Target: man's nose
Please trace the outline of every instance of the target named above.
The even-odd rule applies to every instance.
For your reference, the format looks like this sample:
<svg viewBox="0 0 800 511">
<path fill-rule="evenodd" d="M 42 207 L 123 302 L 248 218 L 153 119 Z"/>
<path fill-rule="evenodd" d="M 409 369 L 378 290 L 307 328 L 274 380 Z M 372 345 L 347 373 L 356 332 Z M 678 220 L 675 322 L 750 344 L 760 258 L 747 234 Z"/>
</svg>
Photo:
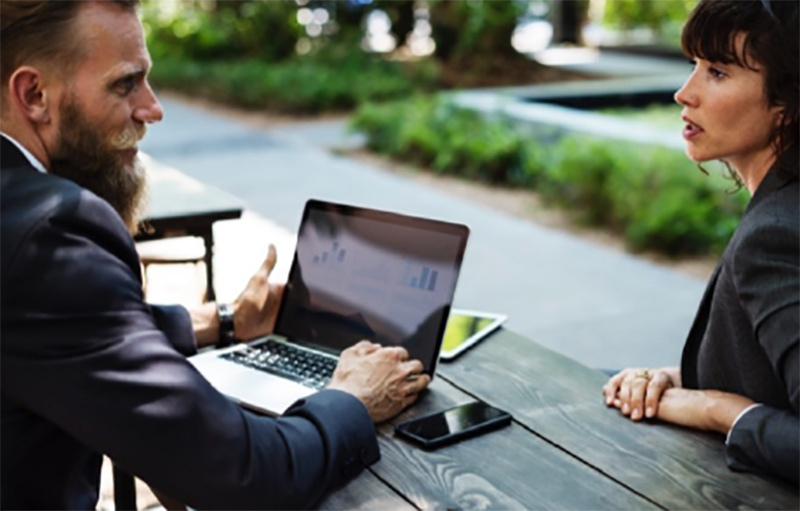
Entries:
<svg viewBox="0 0 800 511">
<path fill-rule="evenodd" d="M 155 123 L 161 121 L 164 115 L 163 110 L 154 93 L 148 84 L 145 85 L 145 96 L 141 105 L 137 106 L 134 110 L 133 115 L 134 119 L 143 123 Z"/>
</svg>

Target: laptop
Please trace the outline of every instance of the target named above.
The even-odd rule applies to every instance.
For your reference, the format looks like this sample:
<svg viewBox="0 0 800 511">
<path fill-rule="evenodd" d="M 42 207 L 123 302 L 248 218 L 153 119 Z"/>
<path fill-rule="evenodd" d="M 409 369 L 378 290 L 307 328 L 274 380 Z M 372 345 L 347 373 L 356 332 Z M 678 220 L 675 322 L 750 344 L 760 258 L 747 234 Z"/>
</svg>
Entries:
<svg viewBox="0 0 800 511">
<path fill-rule="evenodd" d="M 425 373 L 433 377 L 470 230 L 464 225 L 311 199 L 306 205 L 300 225 L 296 250 L 272 335 L 223 349 L 203 352 L 188 359 L 220 392 L 249 409 L 271 415 L 280 415 L 294 402 L 325 387 L 330 380 L 341 352 L 364 339 L 386 346 L 404 346 L 412 359 L 422 360 Z"/>
</svg>

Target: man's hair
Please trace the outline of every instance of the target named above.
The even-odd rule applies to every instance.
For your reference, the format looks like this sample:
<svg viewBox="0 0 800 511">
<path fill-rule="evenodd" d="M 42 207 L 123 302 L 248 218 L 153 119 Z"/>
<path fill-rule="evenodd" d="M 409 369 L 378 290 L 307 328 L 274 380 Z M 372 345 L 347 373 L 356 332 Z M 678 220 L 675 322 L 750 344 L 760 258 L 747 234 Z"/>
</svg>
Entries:
<svg viewBox="0 0 800 511">
<path fill-rule="evenodd" d="M 800 100 L 800 38 L 798 26 L 798 0 L 702 0 L 692 13 L 683 30 L 682 37 L 682 49 L 687 56 L 728 64 L 733 63 L 753 70 L 755 63 L 760 64 L 764 78 L 766 100 L 769 106 L 780 106 L 785 109 L 781 124 L 771 135 L 771 142 L 779 158 L 787 154 L 790 149 L 796 152 L 800 133 L 798 129 L 798 104 Z M 735 39 L 740 32 L 745 34 L 744 55 L 736 54 Z M 793 162 L 783 170 L 798 176 L 797 164 Z"/>
<path fill-rule="evenodd" d="M 1 0 L 0 5 L 0 80 L 0 87 L 4 98 L 10 77 L 16 69 L 25 64 L 44 65 L 61 72 L 68 72 L 81 56 L 81 41 L 72 33 L 74 21 L 84 1 L 36 0 Z M 134 12 L 140 0 L 105 0 L 120 6 Z"/>
</svg>

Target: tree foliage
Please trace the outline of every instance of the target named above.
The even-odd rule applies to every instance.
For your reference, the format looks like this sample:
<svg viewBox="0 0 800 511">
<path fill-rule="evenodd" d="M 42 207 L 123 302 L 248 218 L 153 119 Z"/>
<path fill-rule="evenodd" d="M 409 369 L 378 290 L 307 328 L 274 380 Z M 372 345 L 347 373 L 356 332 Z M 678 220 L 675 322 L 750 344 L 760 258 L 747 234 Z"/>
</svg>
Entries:
<svg viewBox="0 0 800 511">
<path fill-rule="evenodd" d="M 296 5 L 294 1 L 271 1 L 267 0 L 211 3 L 205 2 L 183 2 L 176 12 L 165 12 L 161 2 L 155 0 L 144 4 L 144 21 L 150 51 L 154 58 L 166 57 L 191 59 L 199 61 L 250 58 L 257 58 L 268 61 L 279 61 L 292 56 L 301 33 L 296 17 Z"/>
<path fill-rule="evenodd" d="M 431 2 L 431 22 L 436 48 L 436 55 L 441 61 L 453 58 L 517 55 L 511 43 L 511 37 L 517 25 L 518 19 L 526 7 L 527 3 L 510 0 L 506 1 L 474 0 L 460 1 L 436 0 Z"/>
<path fill-rule="evenodd" d="M 641 0 L 608 0 L 605 9 L 604 22 L 608 25 L 622 30 L 626 30 L 639 27 L 647 27 L 658 33 L 671 23 L 684 23 L 692 9 L 697 4 L 697 0 L 671 0 L 667 1 L 655 0 L 651 1 Z"/>
</svg>

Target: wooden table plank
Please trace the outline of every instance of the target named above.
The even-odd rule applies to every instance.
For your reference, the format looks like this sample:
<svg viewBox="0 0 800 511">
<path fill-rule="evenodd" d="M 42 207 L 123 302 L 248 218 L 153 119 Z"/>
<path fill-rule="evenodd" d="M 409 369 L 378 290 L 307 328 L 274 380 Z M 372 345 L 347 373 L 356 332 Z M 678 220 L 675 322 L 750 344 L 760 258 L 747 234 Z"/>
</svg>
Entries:
<svg viewBox="0 0 800 511">
<path fill-rule="evenodd" d="M 439 365 L 438 374 L 480 398 L 510 411 L 517 420 L 552 442 L 667 509 L 731 509 L 745 507 L 760 509 L 798 509 L 798 489 L 775 478 L 732 472 L 725 466 L 723 437 L 654 422 L 634 423 L 603 404 L 601 392 L 606 376 L 507 330 L 502 330 L 453 363 Z"/>
<path fill-rule="evenodd" d="M 419 402 L 404 414 L 378 429 L 382 460 L 372 467 L 377 475 L 421 509 L 658 509 L 655 506 L 538 437 L 517 423 L 503 429 L 450 446 L 428 452 L 394 435 L 394 426 L 406 420 L 474 400 L 438 377 Z"/>
<path fill-rule="evenodd" d="M 416 509 L 382 482 L 371 471 L 364 471 L 360 476 L 343 487 L 329 495 L 320 506 L 320 510 L 341 510 L 345 509 L 368 510 L 391 510 L 408 511 Z"/>
</svg>

